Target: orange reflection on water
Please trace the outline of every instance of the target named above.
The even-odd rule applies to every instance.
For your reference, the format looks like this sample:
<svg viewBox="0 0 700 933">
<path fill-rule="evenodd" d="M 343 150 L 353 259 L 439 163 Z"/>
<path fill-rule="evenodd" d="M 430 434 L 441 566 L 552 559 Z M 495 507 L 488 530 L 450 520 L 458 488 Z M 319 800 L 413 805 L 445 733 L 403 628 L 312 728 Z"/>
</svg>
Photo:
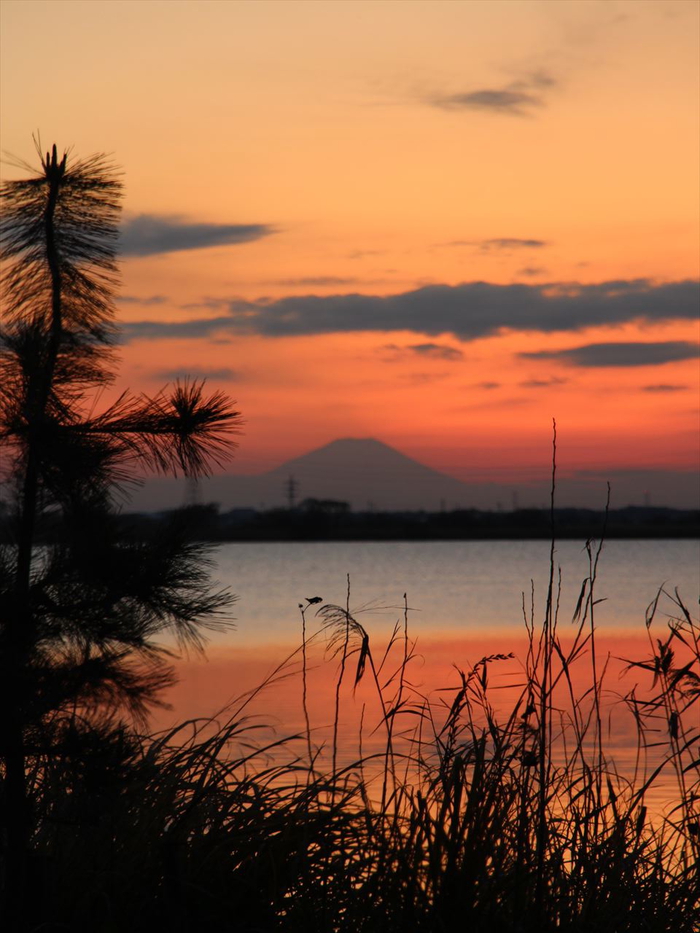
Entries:
<svg viewBox="0 0 700 933">
<path fill-rule="evenodd" d="M 179 682 L 167 696 L 172 708 L 158 713 L 152 725 L 164 728 L 187 719 L 217 717 L 222 723 L 232 715 L 251 724 L 269 726 L 278 738 L 305 734 L 303 653 L 299 647 L 272 644 L 250 648 L 215 648 L 204 658 L 191 658 L 178 664 Z M 520 700 L 519 717 L 525 705 L 525 663 L 529 646 L 525 633 L 502 633 L 422 638 L 417 644 L 409 643 L 411 658 L 405 670 L 402 697 L 405 712 L 394 719 L 393 738 L 408 753 L 420 722 L 423 738 L 430 740 L 441 727 L 462 681 L 459 671 L 482 670 L 481 659 L 496 656 L 486 666 L 488 700 L 498 719 L 503 723 Z M 322 762 L 331 762 L 334 721 L 338 702 L 338 764 L 348 766 L 362 756 L 383 754 L 387 733 L 381 717 L 396 701 L 405 644 L 401 633 L 385 658 L 385 646 L 373 646 L 374 669 L 369 662 L 359 683 L 354 687 L 359 653 L 352 642 L 346 660 L 342 686 L 337 693 L 342 655 L 329 656 L 326 644 L 317 638 L 308 642 L 306 656 L 306 710 L 311 728 L 312 745 Z M 651 749 L 641 749 L 635 720 L 625 700 L 634 689 L 637 696 L 648 695 L 653 675 L 646 671 L 628 668 L 628 661 L 648 659 L 651 650 L 647 634 L 596 635 L 596 675 L 604 674 L 601 704 L 603 743 L 608 766 L 624 778 L 638 783 L 645 766 L 648 773 L 667 751 L 668 735 L 664 721 L 655 721 L 647 738 Z M 592 653 L 587 650 L 569 669 L 568 678 L 560 678 L 554 693 L 554 737 L 560 736 L 570 722 L 571 696 L 579 699 L 582 718 L 594 713 L 593 697 L 589 690 L 593 675 Z M 670 767 L 652 794 L 660 805 L 673 796 L 673 775 Z M 302 759 L 306 753 L 306 740 L 301 738 L 290 746 Z M 484 715 L 477 705 L 472 708 L 475 721 Z M 430 716 L 417 717 L 419 707 L 425 712 L 429 700 Z M 586 744 L 592 755 L 592 726 Z M 561 639 L 565 654 L 567 639 Z M 572 732 L 566 736 L 570 747 Z"/>
</svg>

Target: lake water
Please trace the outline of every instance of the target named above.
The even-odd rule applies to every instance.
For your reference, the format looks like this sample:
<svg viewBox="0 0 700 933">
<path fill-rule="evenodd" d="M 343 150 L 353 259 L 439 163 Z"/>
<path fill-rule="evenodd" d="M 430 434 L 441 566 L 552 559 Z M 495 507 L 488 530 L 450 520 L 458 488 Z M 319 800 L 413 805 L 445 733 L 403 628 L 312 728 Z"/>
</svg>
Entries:
<svg viewBox="0 0 700 933">
<path fill-rule="evenodd" d="M 521 690 L 527 647 L 523 611 L 539 628 L 544 618 L 550 571 L 550 545 L 547 541 L 432 542 L 227 543 L 212 549 L 214 577 L 239 596 L 235 606 L 236 628 L 210 638 L 205 658 L 191 657 L 177 664 L 180 682 L 168 696 L 173 708 L 158 715 L 156 725 L 166 726 L 190 717 L 207 717 L 233 703 L 222 716 L 251 717 L 250 722 L 271 725 L 279 736 L 304 732 L 301 674 L 302 604 L 307 644 L 307 707 L 316 747 L 322 747 L 328 761 L 339 661 L 328 650 L 316 604 L 309 605 L 306 598 L 321 597 L 323 604 L 346 605 L 368 635 L 378 668 L 395 625 L 403 636 L 405 592 L 408 630 L 415 657 L 408 669 L 411 689 L 421 703 L 426 698 L 438 711 L 448 709 L 460 681 L 458 670 L 469 671 L 482 657 L 499 653 L 514 657 L 489 664 L 492 703 L 506 712 Z M 629 775 L 639 765 L 636 730 L 624 698 L 634 686 L 640 694 L 651 689 L 651 674 L 637 669 L 626 673 L 627 661 L 648 658 L 652 649 L 648 636 L 665 638 L 669 620 L 680 614 L 672 598 L 675 588 L 695 618 L 700 590 L 700 542 L 684 540 L 656 541 L 614 541 L 604 543 L 598 565 L 595 614 L 600 667 L 608 663 L 604 696 L 607 740 L 617 767 Z M 380 705 L 370 675 L 353 690 L 356 654 L 349 661 L 339 709 L 340 762 L 348 763 L 382 742 Z M 564 643 L 574 634 L 573 616 L 583 580 L 590 575 L 590 559 L 583 542 L 562 541 L 555 548 L 555 580 L 560 580 L 558 629 Z M 578 660 L 573 684 L 582 697 L 591 681 L 590 654 Z M 404 645 L 401 636 L 384 662 L 379 679 L 385 683 L 399 666 Z M 646 764 L 655 764 L 667 741 L 667 723 L 657 722 L 652 738 L 657 744 Z M 646 612 L 663 585 L 669 595 L 661 596 L 650 634 L 645 627 Z M 659 807 L 669 787 L 662 780 L 658 792 Z M 256 689 L 271 676 L 272 682 L 263 690 Z"/>
<path fill-rule="evenodd" d="M 346 605 L 348 574 L 350 578 L 350 605 L 352 610 L 371 610 L 371 628 L 380 631 L 392 626 L 403 605 L 404 592 L 411 608 L 410 625 L 414 635 L 494 633 L 523 627 L 523 592 L 529 610 L 533 588 L 536 620 L 543 615 L 549 578 L 549 541 L 430 542 L 401 542 L 226 543 L 214 549 L 214 576 L 239 596 L 234 611 L 237 628 L 222 639 L 232 646 L 248 646 L 299 640 L 299 605 L 309 597 L 321 596 L 324 602 Z M 700 593 L 700 542 L 696 540 L 639 541 L 617 540 L 604 543 L 598 566 L 597 596 L 606 600 L 597 607 L 597 623 L 603 631 L 642 630 L 647 608 L 663 584 L 672 591 L 676 586 L 689 607 L 697 607 Z M 556 545 L 555 562 L 563 577 L 559 616 L 564 624 L 571 620 L 583 579 L 589 575 L 589 557 L 583 542 L 563 541 Z M 662 600 L 661 612 L 669 608 Z"/>
</svg>

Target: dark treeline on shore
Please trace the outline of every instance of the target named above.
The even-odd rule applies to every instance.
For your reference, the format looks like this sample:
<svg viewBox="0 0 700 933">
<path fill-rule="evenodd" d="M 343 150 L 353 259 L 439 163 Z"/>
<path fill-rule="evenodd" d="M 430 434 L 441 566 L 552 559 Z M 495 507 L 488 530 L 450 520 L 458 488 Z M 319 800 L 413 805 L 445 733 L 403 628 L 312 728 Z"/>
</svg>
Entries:
<svg viewBox="0 0 700 933">
<path fill-rule="evenodd" d="M 525 509 L 509 512 L 483 511 L 476 509 L 435 512 L 352 512 L 341 503 L 318 502 L 301 508 L 263 511 L 242 508 L 221 513 L 216 505 L 196 505 L 187 507 L 194 536 L 200 540 L 219 541 L 410 540 L 506 540 L 549 539 L 552 533 L 552 518 L 549 509 Z M 700 511 L 652 507 L 629 507 L 608 512 L 575 508 L 554 509 L 554 530 L 559 539 L 599 539 L 604 529 L 606 538 L 649 539 L 700 538 Z M 171 518 L 172 512 L 124 515 L 122 520 L 134 530 L 150 533 Z"/>
</svg>

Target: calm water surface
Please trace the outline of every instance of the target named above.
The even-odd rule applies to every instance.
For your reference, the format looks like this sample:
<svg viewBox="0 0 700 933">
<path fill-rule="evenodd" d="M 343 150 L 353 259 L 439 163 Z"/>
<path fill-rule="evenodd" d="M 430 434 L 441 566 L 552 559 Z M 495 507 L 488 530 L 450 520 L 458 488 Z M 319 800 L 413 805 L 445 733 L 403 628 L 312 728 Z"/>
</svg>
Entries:
<svg viewBox="0 0 700 933">
<path fill-rule="evenodd" d="M 547 596 L 550 544 L 546 541 L 450 542 L 405 542 L 226 543 L 213 550 L 215 577 L 238 595 L 235 631 L 214 640 L 242 646 L 298 641 L 300 618 L 297 605 L 308 597 L 322 596 L 322 601 L 345 605 L 349 575 L 351 610 L 372 612 L 363 617 L 363 624 L 378 634 L 390 628 L 402 613 L 404 592 L 411 610 L 409 621 L 414 636 L 469 635 L 523 627 L 523 596 L 529 615 L 534 592 L 535 621 L 541 621 Z M 598 567 L 597 598 L 606 600 L 595 607 L 600 631 L 643 630 L 646 609 L 663 584 L 671 593 L 676 587 L 692 613 L 697 609 L 700 592 L 700 542 L 696 540 L 618 541 L 604 543 Z M 561 569 L 560 621 L 563 626 L 571 620 L 583 579 L 589 574 L 589 557 L 583 542 L 565 541 L 556 544 L 555 559 L 557 573 Z M 665 597 L 659 604 L 659 619 L 674 609 Z"/>
</svg>

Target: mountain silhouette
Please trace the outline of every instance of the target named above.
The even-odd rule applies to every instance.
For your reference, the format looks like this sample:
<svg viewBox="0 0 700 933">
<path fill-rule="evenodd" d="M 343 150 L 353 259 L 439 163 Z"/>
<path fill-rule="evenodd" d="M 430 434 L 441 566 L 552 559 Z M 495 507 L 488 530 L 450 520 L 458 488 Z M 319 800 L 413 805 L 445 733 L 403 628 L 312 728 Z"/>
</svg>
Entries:
<svg viewBox="0 0 700 933">
<path fill-rule="evenodd" d="M 235 508 L 267 509 L 288 506 L 290 478 L 293 482 L 295 505 L 306 499 L 345 501 L 354 511 L 447 510 L 458 508 L 494 509 L 520 507 L 546 507 L 549 501 L 549 477 L 546 470 L 538 481 L 526 483 L 465 483 L 420 463 L 381 441 L 371 438 L 343 438 L 287 461 L 267 472 L 255 475 L 218 475 L 201 481 L 196 493 L 200 503 L 216 502 L 224 512 Z M 613 507 L 649 504 L 698 509 L 698 485 L 695 471 L 632 470 L 622 469 L 609 471 L 577 471 L 566 477 L 560 475 L 557 486 L 557 501 L 560 506 L 578 506 L 599 509 L 605 506 L 607 481 L 611 482 Z M 188 486 L 182 479 L 152 478 L 135 490 L 127 509 L 153 511 L 179 507 L 188 501 Z"/>
<path fill-rule="evenodd" d="M 442 508 L 468 507 L 474 496 L 474 490 L 468 485 L 424 465 L 382 442 L 372 438 L 347 438 L 336 440 L 322 447 L 286 462 L 266 475 L 267 479 L 283 490 L 292 476 L 297 488 L 297 502 L 306 498 L 331 499 L 348 502 L 354 510 L 375 508 L 379 510 L 414 509 L 438 510 Z"/>
<path fill-rule="evenodd" d="M 346 501 L 353 510 L 436 510 L 462 507 L 492 507 L 503 490 L 492 484 L 476 487 L 434 470 L 374 438 L 346 438 L 333 441 L 259 475 L 218 475 L 201 481 L 198 492 L 200 502 L 217 502 L 221 509 L 286 507 L 289 503 L 289 482 L 293 479 L 296 505 L 307 499 Z M 158 478 L 148 480 L 132 496 L 131 508 L 152 511 L 182 505 L 186 492 L 184 482 Z M 487 492 L 489 501 L 479 502 Z"/>
</svg>

